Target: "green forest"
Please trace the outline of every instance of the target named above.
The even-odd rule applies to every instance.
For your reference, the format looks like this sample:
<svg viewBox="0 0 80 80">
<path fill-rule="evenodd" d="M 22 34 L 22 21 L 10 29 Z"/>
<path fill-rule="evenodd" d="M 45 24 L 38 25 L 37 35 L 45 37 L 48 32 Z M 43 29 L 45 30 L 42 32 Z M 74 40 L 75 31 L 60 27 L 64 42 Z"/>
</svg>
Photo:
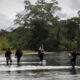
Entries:
<svg viewBox="0 0 80 80">
<path fill-rule="evenodd" d="M 18 13 L 16 16 L 16 19 L 14 20 L 14 24 L 18 26 L 16 29 L 11 29 L 10 31 L 1 29 L 0 32 L 0 49 L 6 50 L 4 49 L 11 47 L 9 48 L 15 49 L 19 47 L 23 49 L 24 50 L 32 50 L 37 51 L 40 45 L 43 44 L 44 46 L 45 51 L 68 51 L 73 49 L 74 48 L 78 48 L 79 51 L 80 49 L 80 11 L 77 12 L 78 16 L 79 17 L 74 17 L 69 19 L 63 20 L 59 20 L 61 19 L 57 16 L 55 16 L 55 12 L 59 11 L 62 9 L 58 6 L 58 2 L 55 0 L 51 0 L 51 2 L 46 2 L 46 0 L 38 0 L 34 3 L 36 4 L 32 4 L 29 0 L 25 0 L 24 2 L 25 6 L 24 5 L 26 14 L 22 15 Z"/>
</svg>

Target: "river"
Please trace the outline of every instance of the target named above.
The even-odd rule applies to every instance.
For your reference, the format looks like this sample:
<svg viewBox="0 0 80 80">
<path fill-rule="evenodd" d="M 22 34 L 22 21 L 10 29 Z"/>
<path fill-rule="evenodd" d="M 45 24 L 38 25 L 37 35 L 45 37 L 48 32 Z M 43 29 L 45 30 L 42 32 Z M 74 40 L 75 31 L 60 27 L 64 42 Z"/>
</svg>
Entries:
<svg viewBox="0 0 80 80">
<path fill-rule="evenodd" d="M 74 69 L 72 69 L 69 63 L 68 54 L 68 52 L 54 52 L 56 53 L 51 53 L 45 54 L 45 55 L 44 59 L 45 63 L 44 65 L 40 65 L 39 59 L 37 54 L 24 54 L 24 55 L 21 60 L 21 64 L 20 62 L 21 65 L 17 65 L 16 60 L 14 54 L 12 57 L 12 61 L 13 59 L 12 65 L 6 65 L 6 61 L 4 55 L 1 55 L 0 58 L 0 79 L 3 80 L 80 80 L 80 57 L 77 57 L 77 61 L 76 68 Z"/>
</svg>

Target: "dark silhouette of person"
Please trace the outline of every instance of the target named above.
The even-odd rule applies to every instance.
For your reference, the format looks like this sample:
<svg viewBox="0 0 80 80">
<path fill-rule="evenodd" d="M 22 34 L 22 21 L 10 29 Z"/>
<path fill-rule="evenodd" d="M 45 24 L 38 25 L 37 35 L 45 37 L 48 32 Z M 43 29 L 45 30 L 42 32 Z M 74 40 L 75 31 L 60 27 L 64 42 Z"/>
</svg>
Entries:
<svg viewBox="0 0 80 80">
<path fill-rule="evenodd" d="M 73 69 L 74 68 L 75 68 L 76 63 L 76 59 L 77 55 L 80 55 L 80 53 L 78 53 L 76 48 L 74 48 L 74 49 L 69 55 L 70 63 Z"/>
<path fill-rule="evenodd" d="M 9 61 L 11 66 L 12 62 L 11 55 L 12 54 L 10 49 L 9 47 L 5 53 L 6 61 L 7 65 L 9 65 Z"/>
<path fill-rule="evenodd" d="M 19 47 L 16 51 L 15 56 L 17 59 L 17 65 L 19 65 L 20 64 L 20 60 L 23 54 L 21 49 Z"/>
<path fill-rule="evenodd" d="M 44 55 L 44 50 L 43 45 L 41 45 L 38 50 L 38 55 L 41 62 L 43 61 Z"/>
</svg>

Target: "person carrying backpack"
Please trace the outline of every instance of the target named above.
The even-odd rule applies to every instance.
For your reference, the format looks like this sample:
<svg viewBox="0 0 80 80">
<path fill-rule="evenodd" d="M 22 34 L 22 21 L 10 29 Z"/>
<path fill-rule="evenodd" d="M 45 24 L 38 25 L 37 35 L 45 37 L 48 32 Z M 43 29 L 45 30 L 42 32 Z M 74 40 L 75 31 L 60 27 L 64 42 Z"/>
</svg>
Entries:
<svg viewBox="0 0 80 80">
<path fill-rule="evenodd" d="M 17 59 L 17 64 L 19 65 L 20 64 L 20 60 L 23 54 L 21 49 L 19 47 L 16 51 L 15 56 Z"/>
<path fill-rule="evenodd" d="M 72 68 L 75 68 L 77 55 L 80 55 L 80 53 L 78 53 L 76 48 L 75 47 L 73 51 L 69 53 L 70 65 L 71 63 Z"/>
<path fill-rule="evenodd" d="M 11 66 L 12 63 L 11 54 L 12 54 L 10 48 L 8 48 L 8 49 L 5 53 L 6 61 L 7 65 L 9 65 L 9 61 Z"/>
</svg>

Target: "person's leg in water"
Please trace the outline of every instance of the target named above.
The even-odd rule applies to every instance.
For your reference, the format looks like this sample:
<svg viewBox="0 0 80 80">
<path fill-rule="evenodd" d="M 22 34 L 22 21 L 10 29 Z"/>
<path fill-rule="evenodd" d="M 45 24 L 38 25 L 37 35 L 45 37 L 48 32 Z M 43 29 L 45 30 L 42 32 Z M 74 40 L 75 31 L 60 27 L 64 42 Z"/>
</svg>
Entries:
<svg viewBox="0 0 80 80">
<path fill-rule="evenodd" d="M 41 54 L 37 55 L 39 56 L 40 64 L 42 64 L 42 59 Z"/>
<path fill-rule="evenodd" d="M 10 58 L 6 57 L 6 62 L 8 66 L 9 64 L 9 59 Z"/>
<path fill-rule="evenodd" d="M 10 58 L 10 65 L 12 65 L 12 60 L 10 56 L 9 60 Z"/>
<path fill-rule="evenodd" d="M 41 55 L 39 53 L 39 59 L 41 62 Z"/>
<path fill-rule="evenodd" d="M 70 62 L 73 69 L 74 67 L 75 69 L 75 61 L 70 60 L 72 61 Z"/>
<path fill-rule="evenodd" d="M 20 58 L 22 57 L 17 57 L 17 65 L 20 65 Z"/>
<path fill-rule="evenodd" d="M 43 59 L 44 55 L 43 52 L 40 56 L 40 59 L 42 65 L 43 63 Z"/>
</svg>

